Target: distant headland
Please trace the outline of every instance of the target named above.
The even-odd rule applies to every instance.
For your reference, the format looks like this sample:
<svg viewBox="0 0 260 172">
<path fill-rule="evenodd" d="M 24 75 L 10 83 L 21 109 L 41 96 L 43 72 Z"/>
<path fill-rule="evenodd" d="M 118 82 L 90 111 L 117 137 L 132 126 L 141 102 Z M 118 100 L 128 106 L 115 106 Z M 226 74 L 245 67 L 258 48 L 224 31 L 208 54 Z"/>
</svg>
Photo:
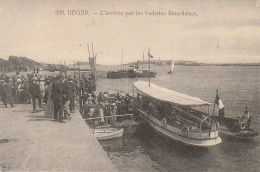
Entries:
<svg viewBox="0 0 260 172">
<path fill-rule="evenodd" d="M 9 56 L 7 61 L 1 58 L 0 59 L 0 72 L 24 71 L 28 71 L 36 69 L 42 70 L 53 71 L 58 71 L 62 69 L 72 69 L 74 65 L 72 64 L 68 65 L 64 64 L 52 64 L 40 62 L 37 62 L 33 60 L 26 57 L 10 56 Z M 180 60 L 182 61 L 174 61 L 175 66 L 176 65 L 189 66 L 260 66 L 260 63 L 201 63 L 197 61 L 184 61 Z M 151 65 L 164 66 L 171 65 L 173 61 L 174 60 L 151 60 Z M 130 65 L 134 66 L 143 64 L 147 64 L 150 62 L 147 60 L 144 61 L 130 62 L 123 65 Z M 77 62 L 76 67 L 80 66 L 87 69 L 90 63 L 83 61 L 79 62 Z M 100 70 L 101 68 L 102 70 L 102 66 L 109 66 L 111 65 L 106 65 L 96 64 Z"/>
<path fill-rule="evenodd" d="M 260 66 L 260 63 L 201 63 L 197 61 L 184 61 L 180 60 L 182 61 L 174 61 L 175 66 L 176 65 L 189 66 Z M 151 60 L 151 62 L 150 63 L 155 65 L 160 66 L 171 65 L 173 61 L 174 60 Z M 148 64 L 149 62 L 148 60 L 146 61 L 138 61 L 139 64 Z M 131 62 L 126 64 L 130 65 L 135 65 L 138 63 L 136 62 Z"/>
</svg>

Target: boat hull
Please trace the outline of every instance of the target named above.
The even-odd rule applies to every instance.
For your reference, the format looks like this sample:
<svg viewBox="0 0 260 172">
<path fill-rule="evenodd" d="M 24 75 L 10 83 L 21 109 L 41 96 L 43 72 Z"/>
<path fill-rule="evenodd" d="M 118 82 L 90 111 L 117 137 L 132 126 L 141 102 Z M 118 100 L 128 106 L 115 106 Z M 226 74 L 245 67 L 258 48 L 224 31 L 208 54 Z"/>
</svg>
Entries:
<svg viewBox="0 0 260 172">
<path fill-rule="evenodd" d="M 222 135 L 233 137 L 240 138 L 251 138 L 255 137 L 259 135 L 259 133 L 250 128 L 241 129 L 238 125 L 240 123 L 236 123 L 236 118 L 231 118 L 223 117 L 221 118 L 217 116 L 214 116 L 214 118 L 218 121 L 220 125 L 220 129 L 219 133 Z"/>
<path fill-rule="evenodd" d="M 98 129 L 93 129 L 93 133 L 96 139 L 99 140 L 108 140 L 117 138 L 121 138 L 123 134 L 123 128 L 117 129 L 119 128 L 96 128 Z"/>
<path fill-rule="evenodd" d="M 107 74 L 107 78 L 111 79 L 124 78 L 140 78 L 155 77 L 157 73 L 156 72 L 152 72 L 152 70 L 150 73 L 146 71 L 145 71 L 141 73 L 131 73 L 123 71 L 124 72 L 120 71 L 109 71 Z"/>
<path fill-rule="evenodd" d="M 216 145 L 222 142 L 222 139 L 218 136 L 218 132 L 211 132 L 210 135 L 211 135 L 209 139 L 198 139 L 198 133 L 191 133 L 187 136 L 183 135 L 181 129 L 174 127 L 170 125 L 162 126 L 162 122 L 159 120 L 150 115 L 149 116 L 146 112 L 139 110 L 139 115 L 145 119 L 148 124 L 158 132 L 161 134 L 177 141 L 179 141 L 185 144 L 194 146 L 203 147 L 207 147 Z M 199 133 L 201 135 L 209 135 L 208 131 L 207 133 Z"/>
<path fill-rule="evenodd" d="M 233 132 L 229 130 L 225 127 L 224 126 L 220 126 L 220 131 L 218 132 L 222 135 L 233 137 L 240 138 L 244 139 L 243 138 L 247 139 L 252 138 L 253 138 L 259 135 L 259 133 L 253 130 L 248 131 L 246 130 L 242 130 L 238 132 Z"/>
</svg>

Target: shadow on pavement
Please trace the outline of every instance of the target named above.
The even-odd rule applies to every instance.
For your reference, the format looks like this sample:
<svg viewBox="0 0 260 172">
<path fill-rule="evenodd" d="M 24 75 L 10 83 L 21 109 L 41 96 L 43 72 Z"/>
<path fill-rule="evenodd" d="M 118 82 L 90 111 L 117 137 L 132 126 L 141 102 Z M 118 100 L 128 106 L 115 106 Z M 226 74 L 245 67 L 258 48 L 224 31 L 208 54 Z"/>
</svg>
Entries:
<svg viewBox="0 0 260 172">
<path fill-rule="evenodd" d="M 1 141 L 0 139 L 0 143 L 6 143 L 10 141 L 7 139 L 2 139 Z"/>
<path fill-rule="evenodd" d="M 41 115 L 42 116 L 36 115 L 30 115 L 25 117 L 29 117 L 31 118 L 27 120 L 27 122 L 30 121 L 53 121 L 55 120 L 51 118 L 47 118 Z"/>
<path fill-rule="evenodd" d="M 30 119 L 29 119 L 25 122 L 32 121 L 54 121 L 54 119 L 46 118 L 32 118 Z"/>
<path fill-rule="evenodd" d="M 38 113 L 46 110 L 44 109 L 37 109 L 39 110 L 31 111 L 31 113 Z"/>
<path fill-rule="evenodd" d="M 0 143 L 9 143 L 7 142 L 18 141 L 16 139 L 2 139 L 1 138 Z"/>
<path fill-rule="evenodd" d="M 40 115 L 29 115 L 25 117 L 39 118 L 46 118 L 44 116 Z"/>
</svg>

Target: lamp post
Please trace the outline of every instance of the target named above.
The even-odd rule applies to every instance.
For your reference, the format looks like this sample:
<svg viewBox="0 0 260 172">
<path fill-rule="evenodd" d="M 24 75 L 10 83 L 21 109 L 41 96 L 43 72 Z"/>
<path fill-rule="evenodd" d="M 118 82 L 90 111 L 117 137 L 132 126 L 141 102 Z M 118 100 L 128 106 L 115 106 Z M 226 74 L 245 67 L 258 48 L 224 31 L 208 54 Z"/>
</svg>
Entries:
<svg viewBox="0 0 260 172">
<path fill-rule="evenodd" d="M 149 75 L 148 73 L 149 77 L 149 88 L 150 86 L 150 55 L 151 57 L 150 53 L 150 49 L 149 47 L 148 53 L 149 61 L 149 65 L 148 63 L 149 67 Z"/>
</svg>

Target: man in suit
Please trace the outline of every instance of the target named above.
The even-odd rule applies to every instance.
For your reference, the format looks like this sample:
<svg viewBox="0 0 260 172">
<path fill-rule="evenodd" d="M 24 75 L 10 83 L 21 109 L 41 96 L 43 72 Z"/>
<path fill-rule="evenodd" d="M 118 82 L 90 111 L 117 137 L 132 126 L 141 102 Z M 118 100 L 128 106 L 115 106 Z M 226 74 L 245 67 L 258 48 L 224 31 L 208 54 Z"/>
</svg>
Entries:
<svg viewBox="0 0 260 172">
<path fill-rule="evenodd" d="M 26 102 L 26 103 L 31 104 L 30 91 L 29 90 L 30 86 L 28 80 L 26 79 L 23 86 L 24 94 L 25 97 L 24 98 Z"/>
<path fill-rule="evenodd" d="M 59 120 L 59 122 L 64 123 L 63 116 L 63 93 L 62 86 L 61 82 L 63 81 L 63 76 L 61 75 L 57 75 L 59 76 L 56 76 L 52 85 L 52 96 L 54 103 L 54 117 L 55 121 Z"/>
<path fill-rule="evenodd" d="M 74 81 L 75 80 L 70 80 L 71 94 L 70 99 L 70 103 L 69 105 L 70 113 L 74 112 L 72 111 L 75 110 L 75 102 L 77 91 L 77 87 Z"/>
<path fill-rule="evenodd" d="M 39 106 L 41 109 L 41 96 L 40 87 L 38 83 L 37 84 L 37 79 L 35 78 L 33 78 L 33 80 L 31 84 L 29 89 L 32 97 L 33 105 L 33 111 L 36 111 L 36 100 L 37 98 L 39 102 Z"/>
</svg>

